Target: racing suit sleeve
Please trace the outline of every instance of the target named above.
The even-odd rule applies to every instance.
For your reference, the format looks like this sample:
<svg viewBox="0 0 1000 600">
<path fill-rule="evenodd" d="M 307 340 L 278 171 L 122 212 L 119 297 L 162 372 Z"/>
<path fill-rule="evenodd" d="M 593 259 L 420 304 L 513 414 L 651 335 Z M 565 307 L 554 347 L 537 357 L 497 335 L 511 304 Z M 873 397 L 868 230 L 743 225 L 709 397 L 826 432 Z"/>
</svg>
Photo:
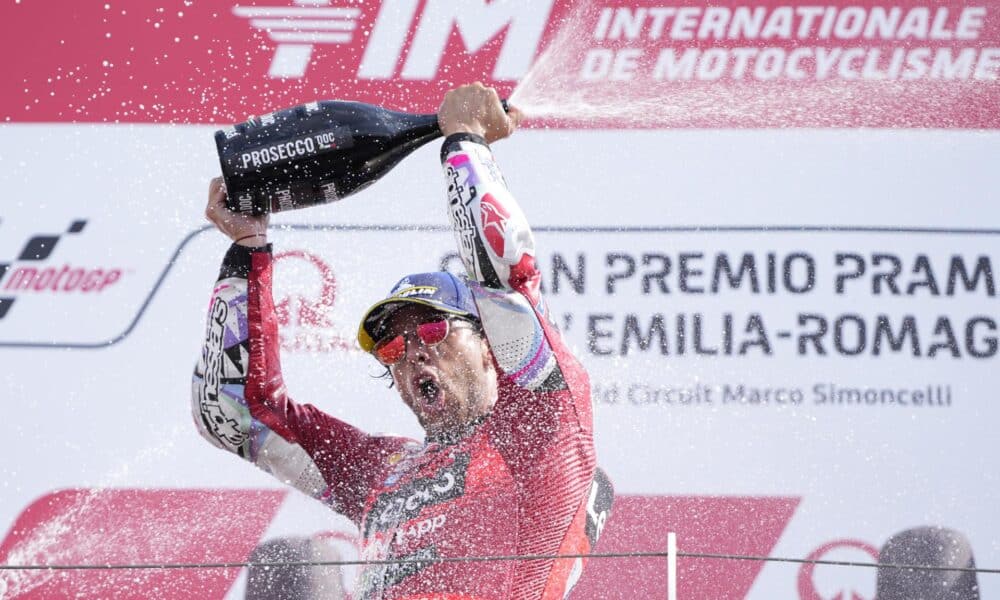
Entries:
<svg viewBox="0 0 1000 600">
<path fill-rule="evenodd" d="M 204 344 L 192 378 L 192 414 L 200 434 L 212 444 L 237 455 L 301 491 L 325 503 L 359 524 L 365 499 L 373 485 L 384 476 L 388 456 L 406 444 L 404 437 L 372 436 L 309 405 L 296 403 L 289 398 L 281 373 L 277 320 L 271 291 L 273 258 L 270 245 L 253 249 L 233 244 L 227 252 L 211 299 Z"/>
<path fill-rule="evenodd" d="M 551 316 L 541 292 L 541 274 L 536 264 L 534 238 L 523 212 L 510 192 L 488 146 L 483 138 L 474 134 L 460 133 L 448 136 L 442 149 L 442 160 L 448 187 L 448 211 L 460 256 L 473 289 L 483 326 L 501 373 L 522 389 L 541 392 L 575 387 L 581 393 L 574 395 L 587 400 L 579 406 L 581 420 L 590 422 L 589 385 L 586 381 L 586 373 L 566 346 Z"/>
<path fill-rule="evenodd" d="M 442 147 L 442 161 L 448 186 L 449 213 L 460 255 L 469 278 L 489 288 L 520 292 L 534 303 L 540 302 L 540 274 L 535 264 L 534 251 L 534 238 L 521 209 L 510 193 L 490 150 L 483 138 L 474 134 L 460 133 L 449 136 Z"/>
</svg>

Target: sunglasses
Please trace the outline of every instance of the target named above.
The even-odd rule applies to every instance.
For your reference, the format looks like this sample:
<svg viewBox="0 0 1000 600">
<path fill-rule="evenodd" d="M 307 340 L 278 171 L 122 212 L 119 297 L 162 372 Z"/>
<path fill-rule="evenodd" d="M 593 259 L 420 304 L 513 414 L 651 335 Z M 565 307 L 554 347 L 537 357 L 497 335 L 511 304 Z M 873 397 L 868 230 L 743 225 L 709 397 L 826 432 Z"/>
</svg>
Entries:
<svg viewBox="0 0 1000 600">
<path fill-rule="evenodd" d="M 406 353 L 406 342 L 409 337 L 408 332 L 378 342 L 371 352 L 382 365 L 389 366 L 398 363 Z M 416 328 L 416 336 L 425 347 L 433 347 L 444 341 L 450 333 L 452 319 L 444 318 L 419 324 Z"/>
</svg>

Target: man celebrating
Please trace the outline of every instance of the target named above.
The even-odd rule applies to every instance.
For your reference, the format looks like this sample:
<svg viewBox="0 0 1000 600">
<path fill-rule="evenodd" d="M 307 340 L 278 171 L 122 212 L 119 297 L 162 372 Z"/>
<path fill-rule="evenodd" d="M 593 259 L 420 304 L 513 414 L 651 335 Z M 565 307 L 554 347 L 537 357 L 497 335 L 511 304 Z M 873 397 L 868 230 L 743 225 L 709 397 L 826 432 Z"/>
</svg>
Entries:
<svg viewBox="0 0 1000 600">
<path fill-rule="evenodd" d="M 447 561 L 459 557 L 588 554 L 603 527 L 612 501 L 609 482 L 595 466 L 590 389 L 587 374 L 565 345 L 540 294 L 540 274 L 535 263 L 533 238 L 522 212 L 510 194 L 487 144 L 511 135 L 521 118 L 516 108 L 506 114 L 495 91 L 476 83 L 447 92 L 437 116 L 445 137 L 441 155 L 448 187 L 448 211 L 468 279 L 441 272 L 407 275 L 365 313 L 357 333 L 360 346 L 388 368 L 398 393 L 427 433 L 424 442 L 365 433 L 306 404 L 289 399 L 280 372 L 277 325 L 271 289 L 273 255 L 267 240 L 267 217 L 250 218 L 226 211 L 221 180 L 212 181 L 207 217 L 234 242 L 225 257 L 211 303 L 205 343 L 193 380 L 193 415 L 201 434 L 213 444 L 235 453 L 350 518 L 360 527 L 362 559 L 393 562 L 364 566 L 354 597 L 394 599 L 551 599 L 565 597 L 582 572 L 581 559 L 515 559 L 480 562 Z"/>
</svg>

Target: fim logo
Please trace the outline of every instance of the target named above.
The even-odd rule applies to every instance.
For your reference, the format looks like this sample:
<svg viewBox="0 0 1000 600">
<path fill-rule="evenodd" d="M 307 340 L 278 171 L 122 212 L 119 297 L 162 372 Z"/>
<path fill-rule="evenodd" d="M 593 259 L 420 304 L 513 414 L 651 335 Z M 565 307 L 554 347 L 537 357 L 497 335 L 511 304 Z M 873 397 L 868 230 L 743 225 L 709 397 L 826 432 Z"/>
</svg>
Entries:
<svg viewBox="0 0 1000 600">
<path fill-rule="evenodd" d="M 268 74 L 274 78 L 300 78 L 304 75 L 312 54 L 314 44 L 343 44 L 351 42 L 361 12 L 359 8 L 330 6 L 330 2 L 323 0 L 295 0 L 295 6 L 274 7 L 252 6 L 237 6 L 232 10 L 236 16 L 249 19 L 251 26 L 267 33 L 270 39 L 278 44 Z"/>
<path fill-rule="evenodd" d="M 0 319 L 6 318 L 18 296 L 28 293 L 48 294 L 83 293 L 100 293 L 120 280 L 123 273 L 122 269 L 114 268 L 109 269 L 78 267 L 67 264 L 60 266 L 44 265 L 52 255 L 60 241 L 66 235 L 77 235 L 83 231 L 87 224 L 87 220 L 77 220 L 72 222 L 63 235 L 35 235 L 28 240 L 14 261 L 0 264 Z"/>
<path fill-rule="evenodd" d="M 277 46 L 267 74 L 273 78 L 303 78 L 316 45 L 346 45 L 340 56 L 364 53 L 356 72 L 357 79 L 386 80 L 396 77 L 413 80 L 430 80 L 435 78 L 453 32 L 460 36 L 467 53 L 474 54 L 499 36 L 504 36 L 501 45 L 495 52 L 492 76 L 495 80 L 518 80 L 529 70 L 539 46 L 555 0 L 509 0 L 502 2 L 483 0 L 386 0 L 366 4 L 378 6 L 378 13 L 370 32 L 356 35 L 362 12 L 360 8 L 334 5 L 328 0 L 295 0 L 291 6 L 235 6 L 232 14 L 249 20 L 250 26 L 265 33 Z"/>
</svg>

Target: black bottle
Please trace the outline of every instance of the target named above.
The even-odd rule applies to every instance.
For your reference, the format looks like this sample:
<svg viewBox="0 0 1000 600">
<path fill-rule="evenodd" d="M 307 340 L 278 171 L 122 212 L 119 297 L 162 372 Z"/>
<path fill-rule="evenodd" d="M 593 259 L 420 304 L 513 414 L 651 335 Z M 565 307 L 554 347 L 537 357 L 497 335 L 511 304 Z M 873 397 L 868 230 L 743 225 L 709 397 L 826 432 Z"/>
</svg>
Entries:
<svg viewBox="0 0 1000 600">
<path fill-rule="evenodd" d="M 215 139 L 228 195 L 227 207 L 235 212 L 257 215 L 295 209 L 339 200 L 371 185 L 417 148 L 441 135 L 436 115 L 417 115 L 392 111 L 370 104 L 340 101 L 317 101 L 248 120 L 216 132 Z"/>
</svg>

